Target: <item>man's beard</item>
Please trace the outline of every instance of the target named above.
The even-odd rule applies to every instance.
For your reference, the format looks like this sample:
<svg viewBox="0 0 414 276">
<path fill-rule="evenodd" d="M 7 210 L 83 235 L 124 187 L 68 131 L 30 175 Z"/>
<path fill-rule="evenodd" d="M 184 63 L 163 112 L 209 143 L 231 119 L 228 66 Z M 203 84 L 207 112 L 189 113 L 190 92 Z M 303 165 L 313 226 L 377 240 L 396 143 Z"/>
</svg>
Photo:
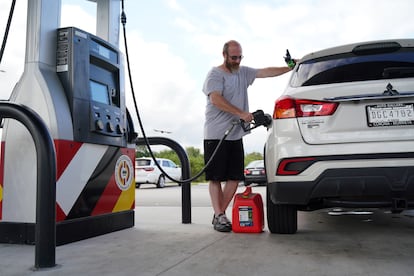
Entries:
<svg viewBox="0 0 414 276">
<path fill-rule="evenodd" d="M 240 64 L 236 63 L 232 63 L 227 60 L 226 61 L 226 68 L 230 70 L 231 72 L 235 72 L 235 71 L 239 70 Z"/>
</svg>

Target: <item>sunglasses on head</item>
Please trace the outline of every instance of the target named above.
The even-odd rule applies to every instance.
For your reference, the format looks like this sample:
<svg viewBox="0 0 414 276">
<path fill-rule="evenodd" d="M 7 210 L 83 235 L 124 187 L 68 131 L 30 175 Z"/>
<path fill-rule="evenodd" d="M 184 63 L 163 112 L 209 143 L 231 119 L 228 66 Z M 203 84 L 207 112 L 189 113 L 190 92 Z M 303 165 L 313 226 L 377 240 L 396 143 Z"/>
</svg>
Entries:
<svg viewBox="0 0 414 276">
<path fill-rule="evenodd" d="M 230 56 L 231 60 L 235 61 L 239 59 L 241 59 L 239 60 L 243 59 L 243 58 L 242 54 L 241 56 Z"/>
</svg>

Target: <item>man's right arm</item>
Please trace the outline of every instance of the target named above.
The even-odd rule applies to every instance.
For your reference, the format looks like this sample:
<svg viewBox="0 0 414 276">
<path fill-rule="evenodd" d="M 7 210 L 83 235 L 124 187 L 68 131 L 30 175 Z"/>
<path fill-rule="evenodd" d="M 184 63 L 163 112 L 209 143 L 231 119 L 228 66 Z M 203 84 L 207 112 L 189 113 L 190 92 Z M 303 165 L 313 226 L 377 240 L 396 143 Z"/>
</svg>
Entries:
<svg viewBox="0 0 414 276">
<path fill-rule="evenodd" d="M 250 112 L 245 112 L 241 110 L 235 106 L 231 104 L 217 91 L 212 91 L 209 95 L 210 102 L 216 107 L 221 110 L 225 112 L 227 112 L 237 116 L 246 122 L 250 122 L 253 120 L 253 116 Z"/>
</svg>

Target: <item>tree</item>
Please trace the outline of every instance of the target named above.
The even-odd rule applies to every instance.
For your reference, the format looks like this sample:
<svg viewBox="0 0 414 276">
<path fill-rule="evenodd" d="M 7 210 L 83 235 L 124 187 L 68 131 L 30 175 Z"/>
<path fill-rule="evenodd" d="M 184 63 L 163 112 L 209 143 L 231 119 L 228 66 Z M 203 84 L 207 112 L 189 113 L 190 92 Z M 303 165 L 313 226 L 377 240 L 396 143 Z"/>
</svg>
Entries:
<svg viewBox="0 0 414 276">
<path fill-rule="evenodd" d="M 188 157 L 189 157 L 191 170 L 191 175 L 192 177 L 199 173 L 204 167 L 204 155 L 201 154 L 199 149 L 197 149 L 193 147 L 187 147 L 186 149 Z M 195 180 L 195 182 L 201 182 L 205 181 L 205 174 L 203 173 L 202 175 Z"/>
<path fill-rule="evenodd" d="M 178 155 L 174 152 L 176 151 L 170 150 L 163 150 L 159 152 L 154 152 L 155 157 L 159 158 L 163 158 L 172 160 L 174 163 L 179 164 L 180 164 L 180 161 Z"/>
<path fill-rule="evenodd" d="M 146 146 L 144 145 L 139 145 L 141 146 L 136 146 L 136 148 L 135 157 L 138 158 L 142 157 L 146 157 L 150 156 L 149 152 Z"/>
<path fill-rule="evenodd" d="M 259 160 L 263 159 L 263 155 L 262 154 L 257 152 L 252 152 L 254 153 L 250 153 L 246 155 L 245 156 L 245 166 L 250 163 L 250 162 L 255 160 Z"/>
<path fill-rule="evenodd" d="M 193 147 L 187 147 L 186 150 L 190 165 L 191 178 L 200 172 L 204 167 L 204 156 L 200 152 L 200 150 Z M 175 164 L 180 164 L 179 158 L 175 151 L 167 149 L 169 150 L 163 150 L 159 152 L 153 152 L 156 158 L 164 158 L 172 160 Z M 137 146 L 136 156 L 137 158 L 142 157 L 149 157 L 150 155 L 148 151 L 144 145 L 142 149 L 140 145 L 138 148 Z M 200 182 L 205 181 L 205 177 L 204 173 L 193 182 Z"/>
</svg>

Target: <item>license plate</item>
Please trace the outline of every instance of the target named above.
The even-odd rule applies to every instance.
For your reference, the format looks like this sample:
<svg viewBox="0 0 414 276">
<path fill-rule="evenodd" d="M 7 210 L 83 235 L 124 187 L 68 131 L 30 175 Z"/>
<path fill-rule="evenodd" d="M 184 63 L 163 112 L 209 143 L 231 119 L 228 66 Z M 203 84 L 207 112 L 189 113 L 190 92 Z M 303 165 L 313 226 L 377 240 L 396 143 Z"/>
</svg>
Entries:
<svg viewBox="0 0 414 276">
<path fill-rule="evenodd" d="M 371 127 L 395 126 L 404 125 L 414 125 L 414 103 L 403 104 L 405 103 L 397 103 L 395 104 L 386 104 L 374 105 L 366 106 L 368 126 Z"/>
<path fill-rule="evenodd" d="M 259 175 L 261 173 L 258 171 L 254 171 L 253 170 L 252 175 Z"/>
</svg>

